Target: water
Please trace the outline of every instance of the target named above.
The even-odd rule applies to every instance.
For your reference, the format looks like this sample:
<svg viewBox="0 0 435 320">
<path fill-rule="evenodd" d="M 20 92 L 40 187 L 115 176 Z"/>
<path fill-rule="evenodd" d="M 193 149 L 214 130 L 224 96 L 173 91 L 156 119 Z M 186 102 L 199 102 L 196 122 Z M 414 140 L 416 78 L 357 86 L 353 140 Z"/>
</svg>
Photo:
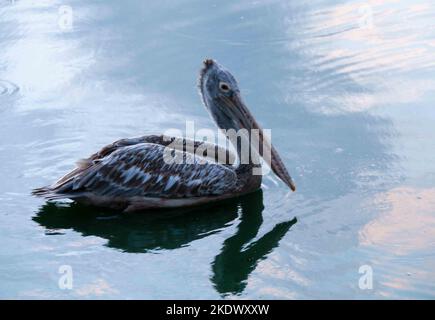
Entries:
<svg viewBox="0 0 435 320">
<path fill-rule="evenodd" d="M 157 1 L 69 1 L 66 9 L 62 1 L 0 0 L 0 220 L 0 298 L 61 298 L 286 298 L 435 298 L 435 290 L 435 112 L 435 9 L 430 1 L 311 1 L 305 5 L 287 1 Z M 215 58 L 236 75 L 249 108 L 264 127 L 272 129 L 272 139 L 297 183 L 298 191 L 291 194 L 272 174 L 264 178 L 262 191 L 218 206 L 189 211 L 153 212 L 146 215 L 124 215 L 67 203 L 55 205 L 30 196 L 31 189 L 51 182 L 72 168 L 76 159 L 83 158 L 116 139 L 166 131 L 171 128 L 184 129 L 186 120 L 195 122 L 196 128 L 216 128 L 202 106 L 196 89 L 197 73 L 205 56 Z M 60 267 L 70 266 L 74 275 L 72 290 L 59 288 Z M 360 285 L 361 277 L 369 276 L 372 270 L 372 290 Z"/>
</svg>

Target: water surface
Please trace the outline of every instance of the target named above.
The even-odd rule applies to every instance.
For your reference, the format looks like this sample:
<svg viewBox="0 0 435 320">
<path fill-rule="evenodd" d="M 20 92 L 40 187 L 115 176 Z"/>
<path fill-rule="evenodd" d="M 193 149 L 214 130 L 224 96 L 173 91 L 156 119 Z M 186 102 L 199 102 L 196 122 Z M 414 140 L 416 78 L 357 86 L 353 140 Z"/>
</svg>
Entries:
<svg viewBox="0 0 435 320">
<path fill-rule="evenodd" d="M 69 1 L 67 8 L 62 1 L 0 0 L 0 242 L 0 297 L 24 299 L 133 298 L 266 298 L 271 299 L 306 298 L 435 298 L 435 94 L 435 9 L 430 0 L 412 1 L 311 1 L 305 5 L 294 1 L 156 1 Z M 185 128 L 185 121 L 194 121 L 196 128 L 216 128 L 201 105 L 196 86 L 198 71 L 205 56 L 217 59 L 236 75 L 249 108 L 264 127 L 272 129 L 272 139 L 299 187 L 293 194 L 273 175 L 265 176 L 262 191 L 215 206 L 190 211 L 152 212 L 146 215 L 124 215 L 68 203 L 50 204 L 29 195 L 32 188 L 50 183 L 73 167 L 76 159 L 83 158 L 116 139 Z M 60 266 L 71 266 L 74 280 L 71 290 L 58 288 Z M 373 270 L 373 288 L 365 290 L 359 286 L 361 266 Z"/>
</svg>

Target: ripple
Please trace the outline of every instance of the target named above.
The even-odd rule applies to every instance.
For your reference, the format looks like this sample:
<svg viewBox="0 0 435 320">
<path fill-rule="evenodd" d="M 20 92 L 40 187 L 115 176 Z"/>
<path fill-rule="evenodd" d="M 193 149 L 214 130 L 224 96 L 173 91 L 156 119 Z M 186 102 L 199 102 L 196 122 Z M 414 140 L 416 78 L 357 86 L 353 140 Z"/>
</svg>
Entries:
<svg viewBox="0 0 435 320">
<path fill-rule="evenodd" d="M 16 95 L 19 90 L 19 86 L 15 84 L 12 82 L 5 80 L 1 80 L 0 78 L 0 98 L 12 96 Z"/>
</svg>

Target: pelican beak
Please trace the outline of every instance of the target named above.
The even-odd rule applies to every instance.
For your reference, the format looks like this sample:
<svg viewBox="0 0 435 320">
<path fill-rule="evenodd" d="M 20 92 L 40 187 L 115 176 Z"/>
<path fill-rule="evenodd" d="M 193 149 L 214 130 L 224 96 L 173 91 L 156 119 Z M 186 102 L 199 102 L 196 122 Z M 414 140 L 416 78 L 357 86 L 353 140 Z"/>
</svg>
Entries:
<svg viewBox="0 0 435 320">
<path fill-rule="evenodd" d="M 238 127 L 250 130 L 254 129 L 258 130 L 259 146 L 258 154 L 270 165 L 272 171 L 293 191 L 297 190 L 295 184 L 288 172 L 278 153 L 268 138 L 264 134 L 263 130 L 257 122 L 244 103 L 238 91 L 230 98 L 226 98 L 225 104 L 231 109 L 232 117 L 237 123 Z M 251 136 L 251 147 L 254 147 L 252 143 L 252 133 Z"/>
<path fill-rule="evenodd" d="M 294 182 L 287 170 L 274 146 L 270 144 L 271 150 L 271 168 L 274 173 L 293 191 L 296 191 L 296 187 Z"/>
</svg>

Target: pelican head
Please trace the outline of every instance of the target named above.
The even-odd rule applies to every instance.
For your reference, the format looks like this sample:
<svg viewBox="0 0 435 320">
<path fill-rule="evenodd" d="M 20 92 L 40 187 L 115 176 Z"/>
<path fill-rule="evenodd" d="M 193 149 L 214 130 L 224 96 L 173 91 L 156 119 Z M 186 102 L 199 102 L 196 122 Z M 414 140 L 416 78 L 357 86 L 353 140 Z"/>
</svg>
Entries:
<svg viewBox="0 0 435 320">
<path fill-rule="evenodd" d="M 228 130 L 233 129 L 237 131 L 241 129 L 247 129 L 250 133 L 253 128 L 259 131 L 260 147 L 259 153 L 263 158 L 267 149 L 270 150 L 270 163 L 272 171 L 292 190 L 295 191 L 295 185 L 292 179 L 288 173 L 278 153 L 269 141 L 264 138 L 263 131 L 254 118 L 241 98 L 240 91 L 236 80 L 232 74 L 214 60 L 210 59 L 205 59 L 203 67 L 200 72 L 199 85 L 199 90 L 205 106 L 220 129 Z"/>
</svg>

